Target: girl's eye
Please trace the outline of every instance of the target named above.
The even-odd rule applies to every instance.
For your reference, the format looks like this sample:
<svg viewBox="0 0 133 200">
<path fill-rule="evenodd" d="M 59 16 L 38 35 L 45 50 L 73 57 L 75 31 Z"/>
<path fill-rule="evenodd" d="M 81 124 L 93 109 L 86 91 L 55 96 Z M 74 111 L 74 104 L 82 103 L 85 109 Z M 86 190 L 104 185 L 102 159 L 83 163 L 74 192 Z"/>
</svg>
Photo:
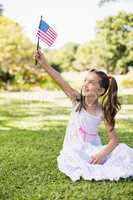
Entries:
<svg viewBox="0 0 133 200">
<path fill-rule="evenodd" d="M 91 80 L 88 80 L 88 85 L 89 84 L 96 84 L 96 82 Z M 87 80 L 86 78 L 84 81 L 85 83 Z"/>
<path fill-rule="evenodd" d="M 94 82 L 93 81 L 89 81 L 90 84 L 94 84 Z"/>
</svg>

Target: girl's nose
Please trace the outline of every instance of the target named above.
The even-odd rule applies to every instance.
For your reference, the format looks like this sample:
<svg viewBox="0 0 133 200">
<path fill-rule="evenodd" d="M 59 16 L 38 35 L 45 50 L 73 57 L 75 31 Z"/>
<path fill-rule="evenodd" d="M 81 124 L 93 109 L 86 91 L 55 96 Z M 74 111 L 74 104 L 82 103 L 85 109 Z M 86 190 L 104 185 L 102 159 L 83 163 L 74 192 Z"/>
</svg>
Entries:
<svg viewBox="0 0 133 200">
<path fill-rule="evenodd" d="M 86 83 L 84 86 L 85 89 L 88 89 L 88 85 Z"/>
</svg>

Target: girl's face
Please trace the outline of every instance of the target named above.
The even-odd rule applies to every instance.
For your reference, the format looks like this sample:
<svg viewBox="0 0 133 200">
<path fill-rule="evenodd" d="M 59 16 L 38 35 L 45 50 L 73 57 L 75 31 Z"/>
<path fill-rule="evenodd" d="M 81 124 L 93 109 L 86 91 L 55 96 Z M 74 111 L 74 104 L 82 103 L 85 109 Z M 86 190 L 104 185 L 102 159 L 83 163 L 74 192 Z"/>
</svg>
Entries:
<svg viewBox="0 0 133 200">
<path fill-rule="evenodd" d="M 84 80 L 82 87 L 82 94 L 85 96 L 93 97 L 97 98 L 103 91 L 102 89 L 104 89 L 100 87 L 100 79 L 96 73 L 92 72 L 88 72 Z"/>
</svg>

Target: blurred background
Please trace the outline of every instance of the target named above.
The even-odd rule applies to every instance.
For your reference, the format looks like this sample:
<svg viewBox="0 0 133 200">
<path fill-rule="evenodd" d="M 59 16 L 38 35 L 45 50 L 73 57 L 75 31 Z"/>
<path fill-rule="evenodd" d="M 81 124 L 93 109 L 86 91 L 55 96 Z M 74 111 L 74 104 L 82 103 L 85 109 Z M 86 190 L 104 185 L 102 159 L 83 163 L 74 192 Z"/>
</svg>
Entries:
<svg viewBox="0 0 133 200">
<path fill-rule="evenodd" d="M 24 1 L 10 0 L 4 0 L 0 5 L 0 89 L 3 90 L 13 91 L 42 89 L 58 90 L 57 86 L 41 68 L 34 66 L 33 54 L 36 48 L 37 39 L 36 34 L 41 14 L 45 20 L 58 32 L 58 37 L 53 46 L 50 48 L 43 44 L 39 45 L 43 48 L 50 64 L 64 76 L 67 80 L 71 82 L 74 87 L 79 88 L 83 79 L 86 68 L 96 67 L 116 76 L 120 90 L 133 88 L 133 11 L 133 1 L 129 0 L 110 1 L 108 0 L 97 0 L 90 2 L 86 0 L 72 1 L 68 0 L 67 2 L 59 0 L 58 3 L 51 0 L 39 0 L 34 2 L 23 0 Z"/>
<path fill-rule="evenodd" d="M 59 87 L 39 65 L 35 66 L 33 55 L 36 49 L 37 39 L 36 35 L 41 15 L 43 15 L 43 19 L 59 34 L 53 46 L 48 48 L 45 43 L 40 43 L 41 48 L 45 53 L 49 63 L 54 68 L 59 71 L 62 75 L 75 89 L 80 90 L 87 68 L 97 68 L 106 72 L 112 75 L 116 78 L 119 88 L 119 96 L 124 109 L 123 117 L 131 118 L 133 109 L 132 103 L 133 101 L 133 0 L 96 0 L 92 2 L 86 0 L 72 1 L 58 0 L 58 3 L 51 0 L 39 0 L 34 2 L 23 0 L 24 1 L 10 0 L 1 0 L 0 7 L 0 83 L 1 97 L 6 95 L 11 97 L 20 98 L 20 91 L 21 93 L 21 98 L 34 99 L 49 99 L 63 95 Z"/>
</svg>

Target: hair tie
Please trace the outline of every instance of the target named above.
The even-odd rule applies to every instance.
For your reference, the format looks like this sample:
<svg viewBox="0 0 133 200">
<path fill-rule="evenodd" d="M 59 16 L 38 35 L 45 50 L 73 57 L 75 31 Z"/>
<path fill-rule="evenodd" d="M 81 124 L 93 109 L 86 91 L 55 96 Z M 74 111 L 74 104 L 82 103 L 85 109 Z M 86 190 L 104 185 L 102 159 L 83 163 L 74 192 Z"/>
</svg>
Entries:
<svg viewBox="0 0 133 200">
<path fill-rule="evenodd" d="M 109 76 L 108 75 L 108 79 L 111 79 L 113 77 Z"/>
</svg>

